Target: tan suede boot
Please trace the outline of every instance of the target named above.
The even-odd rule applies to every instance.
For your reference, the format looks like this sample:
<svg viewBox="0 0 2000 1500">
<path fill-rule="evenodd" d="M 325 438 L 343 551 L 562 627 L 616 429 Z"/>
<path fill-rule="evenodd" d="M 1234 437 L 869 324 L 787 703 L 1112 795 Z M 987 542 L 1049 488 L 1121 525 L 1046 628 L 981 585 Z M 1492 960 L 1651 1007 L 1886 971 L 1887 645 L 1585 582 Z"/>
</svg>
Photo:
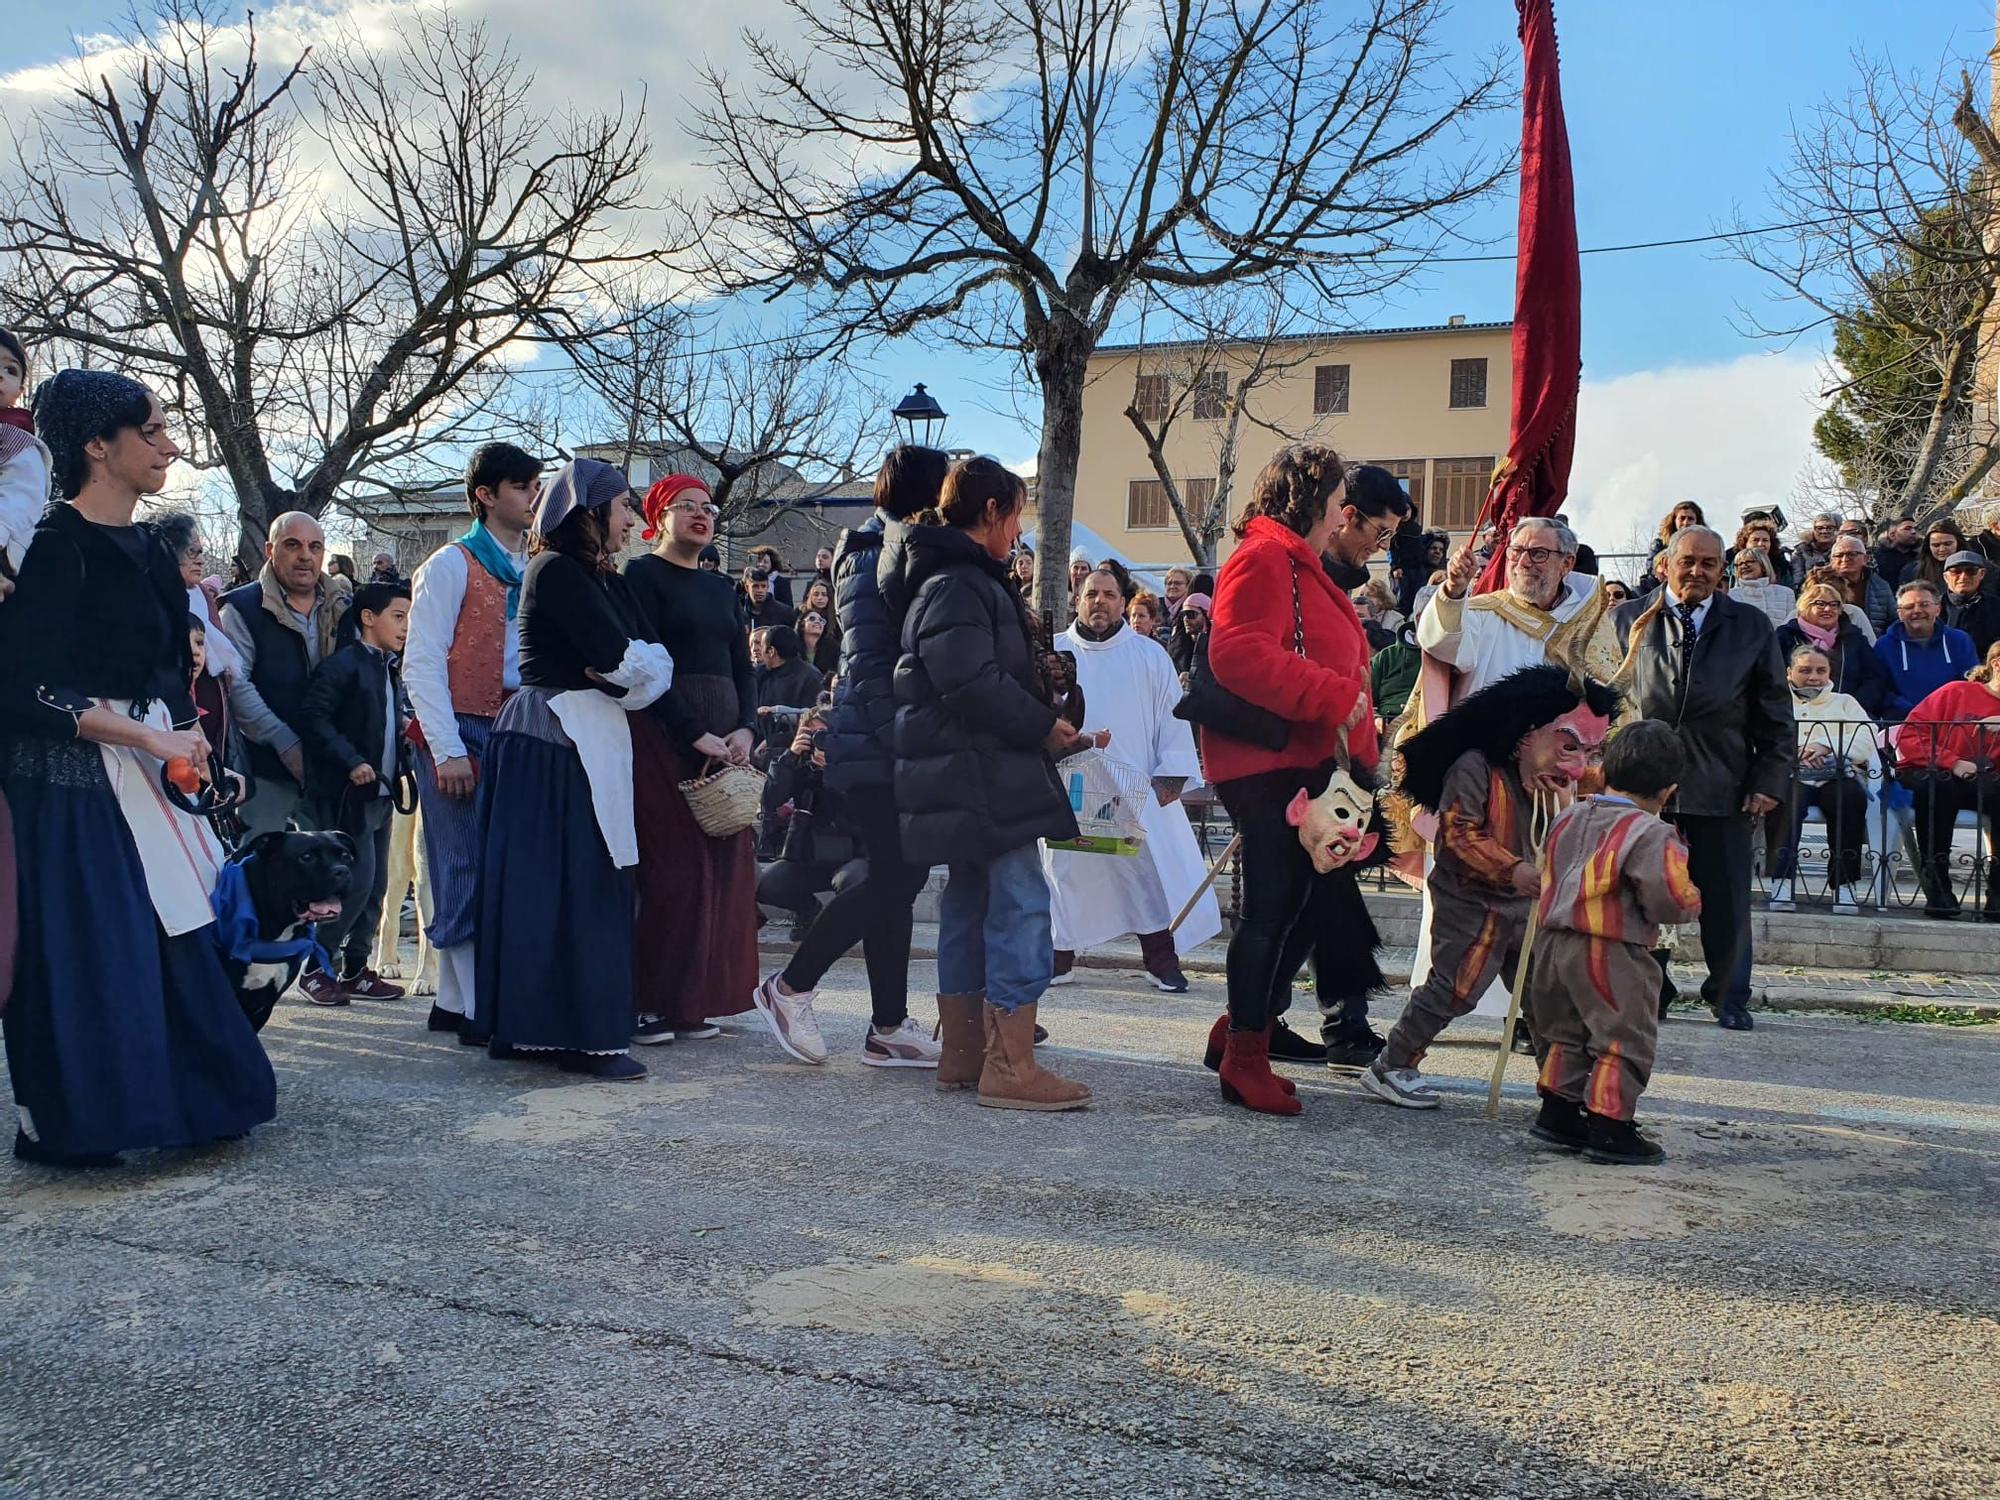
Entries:
<svg viewBox="0 0 2000 1500">
<path fill-rule="evenodd" d="M 1034 1039 L 1037 1005 L 1028 1003 L 1011 1012 L 989 1005 L 985 1006 L 985 1057 L 979 1080 L 979 1103 L 984 1106 L 1039 1111 L 1062 1111 L 1086 1107 L 1091 1101 L 1090 1091 L 1083 1085 L 1062 1078 L 1039 1066 L 1035 1056 Z"/>
<path fill-rule="evenodd" d="M 938 995 L 940 1024 L 938 1035 L 943 1048 L 937 1072 L 938 1091 L 956 1091 L 975 1087 L 981 1078 L 983 1045 L 982 1014 L 985 1004 L 982 996 Z"/>
</svg>

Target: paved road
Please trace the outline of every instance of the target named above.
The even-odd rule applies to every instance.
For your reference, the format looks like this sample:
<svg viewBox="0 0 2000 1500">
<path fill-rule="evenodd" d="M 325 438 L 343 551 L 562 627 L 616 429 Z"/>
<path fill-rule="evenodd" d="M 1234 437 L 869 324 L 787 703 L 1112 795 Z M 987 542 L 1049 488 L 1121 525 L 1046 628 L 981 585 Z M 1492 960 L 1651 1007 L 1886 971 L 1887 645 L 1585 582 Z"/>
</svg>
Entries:
<svg viewBox="0 0 2000 1500">
<path fill-rule="evenodd" d="M 859 970 L 842 969 L 824 1005 L 842 1057 L 823 1071 L 790 1066 L 754 1031 L 663 1050 L 644 1086 L 562 1085 L 532 1066 L 496 1064 L 424 1035 L 415 1006 L 282 1011 L 267 1035 L 280 1072 L 282 1120 L 246 1144 L 78 1177 L 0 1165 L 0 1494 L 28 1496 L 1120 1496 L 1981 1496 L 2000 1494 L 2000 1033 L 1778 1017 L 1745 1038 L 1678 1016 L 1667 1028 L 1653 1111 L 1674 1159 L 1651 1173 L 1594 1167 L 1530 1149 L 1525 1062 L 1494 1124 L 1475 1095 L 1491 1051 L 1460 1044 L 1435 1056 L 1465 1087 L 1433 1116 L 1399 1114 L 1324 1076 L 1302 1078 L 1303 1119 L 1277 1122 L 1226 1109 L 1193 1058 L 1215 994 L 1161 1000 L 1128 975 L 1089 974 L 1049 1010 L 1059 1062 L 1088 1080 L 1102 1103 L 1083 1116 L 1013 1115 L 934 1095 L 925 1076 L 861 1067 Z"/>
</svg>

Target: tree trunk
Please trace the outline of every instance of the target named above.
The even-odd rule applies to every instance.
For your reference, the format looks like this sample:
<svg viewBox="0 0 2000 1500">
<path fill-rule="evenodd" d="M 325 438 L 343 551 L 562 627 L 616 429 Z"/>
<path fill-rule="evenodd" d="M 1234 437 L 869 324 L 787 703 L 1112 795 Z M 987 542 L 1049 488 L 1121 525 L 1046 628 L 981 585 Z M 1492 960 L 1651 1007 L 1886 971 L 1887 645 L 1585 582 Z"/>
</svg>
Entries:
<svg viewBox="0 0 2000 1500">
<path fill-rule="evenodd" d="M 1072 606 L 1068 575 L 1077 470 L 1080 456 L 1085 381 L 1091 344 L 1084 330 L 1053 318 L 1045 325 L 1044 347 L 1037 351 L 1035 363 L 1043 400 L 1043 419 L 1037 483 L 1039 522 L 1035 599 L 1037 611 L 1059 632 L 1071 622 Z"/>
</svg>

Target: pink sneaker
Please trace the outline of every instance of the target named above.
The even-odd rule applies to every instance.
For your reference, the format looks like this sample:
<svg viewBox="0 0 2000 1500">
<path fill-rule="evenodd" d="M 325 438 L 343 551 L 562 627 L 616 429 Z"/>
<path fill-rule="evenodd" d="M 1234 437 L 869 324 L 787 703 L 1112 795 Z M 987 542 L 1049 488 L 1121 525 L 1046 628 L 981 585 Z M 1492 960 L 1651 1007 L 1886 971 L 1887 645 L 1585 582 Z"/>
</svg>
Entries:
<svg viewBox="0 0 2000 1500">
<path fill-rule="evenodd" d="M 823 1065 L 828 1059 L 828 1049 L 813 1012 L 814 991 L 801 995 L 787 995 L 780 989 L 779 976 L 774 974 L 761 982 L 753 992 L 753 1005 L 767 1023 L 782 1049 L 796 1060 L 814 1065 Z"/>
</svg>

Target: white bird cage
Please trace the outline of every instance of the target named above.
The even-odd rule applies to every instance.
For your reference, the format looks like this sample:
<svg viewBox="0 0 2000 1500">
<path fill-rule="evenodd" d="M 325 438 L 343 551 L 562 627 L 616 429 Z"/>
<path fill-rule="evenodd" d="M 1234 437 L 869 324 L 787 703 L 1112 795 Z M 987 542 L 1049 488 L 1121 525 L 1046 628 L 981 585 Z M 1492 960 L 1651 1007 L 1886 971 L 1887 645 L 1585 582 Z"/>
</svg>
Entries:
<svg viewBox="0 0 2000 1500">
<path fill-rule="evenodd" d="M 1145 842 L 1143 819 L 1146 801 L 1153 796 L 1150 780 L 1125 764 L 1093 748 L 1065 758 L 1056 764 L 1056 772 L 1063 785 L 1080 830 L 1075 840 L 1049 841 L 1050 849 L 1130 857 L 1142 851 Z"/>
</svg>

